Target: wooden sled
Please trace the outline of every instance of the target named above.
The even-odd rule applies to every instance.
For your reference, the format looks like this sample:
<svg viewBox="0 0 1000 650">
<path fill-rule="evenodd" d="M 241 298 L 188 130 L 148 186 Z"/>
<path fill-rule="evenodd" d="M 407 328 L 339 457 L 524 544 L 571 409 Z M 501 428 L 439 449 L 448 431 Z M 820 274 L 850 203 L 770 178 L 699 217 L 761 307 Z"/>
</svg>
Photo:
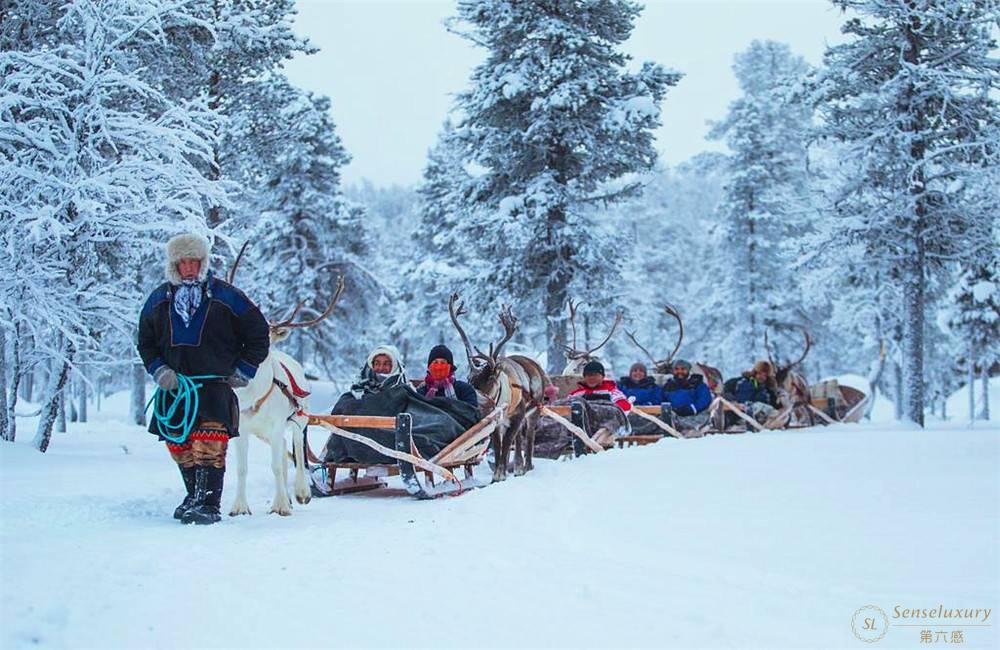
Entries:
<svg viewBox="0 0 1000 650">
<path fill-rule="evenodd" d="M 594 452 L 601 451 L 605 449 L 591 439 L 584 429 L 584 415 L 582 406 L 575 404 L 571 405 L 547 406 L 541 408 L 541 415 L 551 417 L 568 429 L 576 438 L 574 442 L 574 454 L 578 456 L 590 451 Z M 630 412 L 655 423 L 665 433 L 661 435 L 654 434 L 617 436 L 608 448 L 616 445 L 620 448 L 653 444 L 668 435 L 684 440 L 684 436 L 665 421 L 662 406 L 633 406 Z"/>
<path fill-rule="evenodd" d="M 309 424 L 322 427 L 334 434 L 354 440 L 396 460 L 396 463 L 326 462 L 317 457 L 307 445 L 307 461 L 325 467 L 328 488 L 332 496 L 379 489 L 387 486 L 384 478 L 399 475 L 407 492 L 418 499 L 429 499 L 448 494 L 460 494 L 471 486 L 460 481 L 452 471 L 464 468 L 466 479 L 472 479 L 474 467 L 479 464 L 489 448 L 490 436 L 503 413 L 503 407 L 498 407 L 430 459 L 423 459 L 412 440 L 412 416 L 406 412 L 393 417 L 330 415 L 309 415 Z M 356 429 L 391 429 L 395 431 L 395 442 L 393 450 L 365 436 L 346 430 L 345 426 Z M 435 475 L 455 486 L 435 486 Z M 349 472 L 347 478 L 338 483 L 336 474 L 345 469 Z M 423 486 L 416 475 L 422 471 L 429 486 Z"/>
</svg>

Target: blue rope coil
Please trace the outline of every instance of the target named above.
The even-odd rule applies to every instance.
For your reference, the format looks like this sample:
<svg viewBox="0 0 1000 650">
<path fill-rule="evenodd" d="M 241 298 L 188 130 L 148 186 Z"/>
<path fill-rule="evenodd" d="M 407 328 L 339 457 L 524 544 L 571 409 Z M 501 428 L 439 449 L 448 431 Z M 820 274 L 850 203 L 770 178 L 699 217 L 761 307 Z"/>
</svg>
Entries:
<svg viewBox="0 0 1000 650">
<path fill-rule="evenodd" d="M 175 444 L 182 444 L 186 442 L 195 425 L 199 406 L 199 395 L 197 390 L 205 385 L 199 381 L 224 378 L 218 375 L 209 375 L 189 376 L 177 373 L 178 387 L 170 391 L 157 388 L 143 411 L 153 406 L 152 417 L 156 425 L 156 431 L 161 437 Z M 180 421 L 174 422 L 180 412 L 181 416 Z M 172 398 L 172 403 L 168 406 L 168 398 Z"/>
</svg>

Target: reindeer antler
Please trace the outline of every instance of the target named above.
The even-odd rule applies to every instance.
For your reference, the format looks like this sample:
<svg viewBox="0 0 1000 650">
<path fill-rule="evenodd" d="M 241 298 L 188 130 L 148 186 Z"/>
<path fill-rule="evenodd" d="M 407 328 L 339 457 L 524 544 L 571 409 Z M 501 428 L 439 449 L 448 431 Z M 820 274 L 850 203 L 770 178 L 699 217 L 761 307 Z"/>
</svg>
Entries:
<svg viewBox="0 0 1000 650">
<path fill-rule="evenodd" d="M 464 304 L 461 300 L 459 294 L 456 292 L 450 296 L 448 304 L 449 314 L 453 324 L 458 332 L 465 348 L 470 369 L 475 367 L 473 360 L 477 356 L 473 351 L 473 347 L 467 335 L 459 322 L 458 318 L 467 313 Z"/>
<path fill-rule="evenodd" d="M 780 366 L 780 371 L 784 373 L 790 370 L 803 362 L 812 346 L 812 340 L 808 329 L 804 326 L 796 324 L 781 323 L 772 321 L 769 326 L 778 329 L 797 329 L 802 332 L 804 340 L 804 348 L 799 358 L 791 362 L 784 366 Z M 767 352 L 769 360 L 776 372 L 779 370 L 779 365 L 772 354 L 768 336 L 768 328 L 765 327 L 764 340 L 765 349 Z"/>
<path fill-rule="evenodd" d="M 240 250 L 231 267 L 227 277 L 227 283 L 232 284 L 235 277 L 235 274 L 242 257 L 250 242 L 250 240 L 246 240 L 243 244 Z"/>
<path fill-rule="evenodd" d="M 662 363 L 666 365 L 670 364 L 681 347 L 684 335 L 684 327 L 682 319 L 679 312 L 676 307 L 668 303 L 663 307 L 666 314 L 674 318 L 678 322 L 679 328 L 679 333 L 676 345 L 670 354 Z"/>
<path fill-rule="evenodd" d="M 572 341 L 571 346 L 563 346 L 575 352 L 577 344 L 575 321 L 576 314 L 578 307 L 584 303 L 575 304 L 573 298 L 568 298 L 567 305 L 569 313 L 569 322 L 572 333 Z"/>
<path fill-rule="evenodd" d="M 646 354 L 650 361 L 654 366 L 658 366 L 664 361 L 656 361 L 650 351 L 640 344 L 636 338 L 633 332 L 629 332 L 628 330 L 625 330 L 626 335 L 632 342 L 635 346 L 639 348 L 642 352 Z"/>
<path fill-rule="evenodd" d="M 513 337 L 516 332 L 518 319 L 513 315 L 510 304 L 503 304 L 499 316 L 499 320 L 504 329 L 505 333 L 494 349 L 493 343 L 490 346 L 490 358 L 494 363 L 499 359 L 501 350 L 507 342 Z"/>
<path fill-rule="evenodd" d="M 338 285 L 329 304 L 320 316 L 312 320 L 296 323 L 292 321 L 303 306 L 304 302 L 300 302 L 293 312 L 288 318 L 276 323 L 271 324 L 271 329 L 290 329 L 311 327 L 319 323 L 328 317 L 341 296 L 345 287 L 344 275 L 338 275 Z"/>
<path fill-rule="evenodd" d="M 563 345 L 566 351 L 566 355 L 569 360 L 575 360 L 583 358 L 589 358 L 609 341 L 620 324 L 623 318 L 623 311 L 619 309 L 616 313 L 615 319 L 610 330 L 605 338 L 596 347 L 583 351 L 576 348 L 575 324 L 573 328 L 573 345 Z M 575 316 L 575 308 L 571 303 L 570 309 L 571 313 L 571 323 L 573 323 Z"/>
</svg>

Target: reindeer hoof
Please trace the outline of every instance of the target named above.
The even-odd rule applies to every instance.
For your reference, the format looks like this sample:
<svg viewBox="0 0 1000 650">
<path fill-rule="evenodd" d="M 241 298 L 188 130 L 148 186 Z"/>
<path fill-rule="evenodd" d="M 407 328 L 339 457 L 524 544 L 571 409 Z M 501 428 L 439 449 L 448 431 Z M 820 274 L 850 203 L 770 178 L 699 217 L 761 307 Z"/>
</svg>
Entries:
<svg viewBox="0 0 1000 650">
<path fill-rule="evenodd" d="M 311 500 L 311 494 L 306 494 L 305 496 L 301 495 L 296 495 L 296 501 L 300 504 L 308 504 Z"/>
<path fill-rule="evenodd" d="M 229 514 L 230 517 L 245 515 L 252 515 L 252 512 L 248 509 L 243 510 L 239 510 L 233 509 Z"/>
<path fill-rule="evenodd" d="M 234 503 L 229 514 L 229 516 L 251 515 L 252 514 L 248 504 L 244 501 L 242 502 L 238 501 Z"/>
<path fill-rule="evenodd" d="M 271 514 L 277 514 L 284 517 L 292 515 L 292 510 L 290 506 L 285 508 L 273 507 L 270 511 Z"/>
</svg>

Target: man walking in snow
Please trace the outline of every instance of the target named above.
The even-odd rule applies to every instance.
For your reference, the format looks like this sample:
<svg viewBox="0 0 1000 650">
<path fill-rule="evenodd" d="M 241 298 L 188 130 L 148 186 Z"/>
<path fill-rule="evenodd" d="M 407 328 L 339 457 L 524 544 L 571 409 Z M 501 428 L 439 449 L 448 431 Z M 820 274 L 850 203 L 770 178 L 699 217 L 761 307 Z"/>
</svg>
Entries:
<svg viewBox="0 0 1000 650">
<path fill-rule="evenodd" d="M 197 404 L 192 428 L 186 439 L 175 441 L 166 440 L 162 433 L 181 438 L 179 430 L 164 430 L 164 423 L 153 417 L 149 430 L 166 441 L 168 450 L 180 469 L 187 495 L 173 515 L 184 523 L 209 524 L 218 522 L 228 440 L 238 434 L 239 407 L 233 388 L 245 387 L 269 352 L 269 326 L 256 305 L 235 287 L 209 273 L 209 243 L 196 233 L 174 236 L 166 245 L 165 282 L 152 292 L 141 311 L 137 347 L 146 369 L 166 395 L 158 415 L 163 417 L 178 398 L 184 397 L 178 376 L 203 377 L 195 380 L 197 396 L 188 394 L 191 405 Z M 176 417 L 184 416 L 180 407 Z M 176 418 L 168 423 L 177 426 Z"/>
</svg>

